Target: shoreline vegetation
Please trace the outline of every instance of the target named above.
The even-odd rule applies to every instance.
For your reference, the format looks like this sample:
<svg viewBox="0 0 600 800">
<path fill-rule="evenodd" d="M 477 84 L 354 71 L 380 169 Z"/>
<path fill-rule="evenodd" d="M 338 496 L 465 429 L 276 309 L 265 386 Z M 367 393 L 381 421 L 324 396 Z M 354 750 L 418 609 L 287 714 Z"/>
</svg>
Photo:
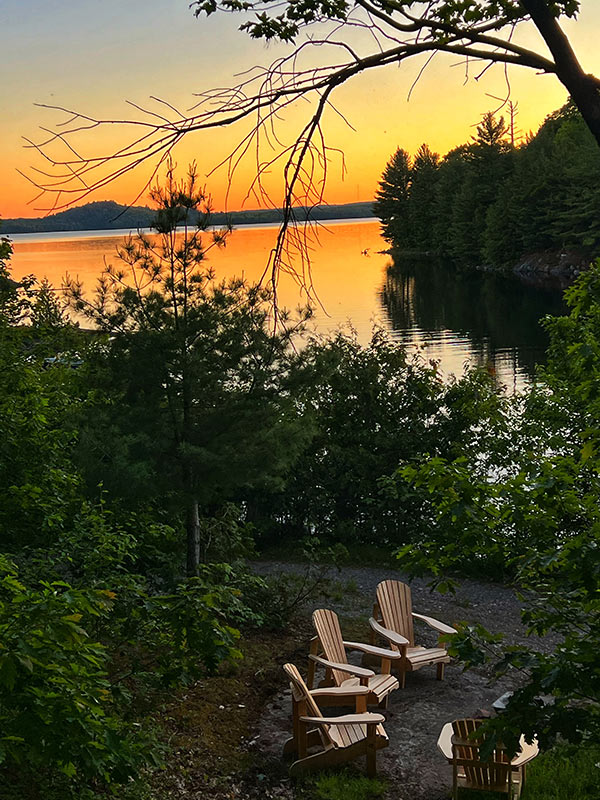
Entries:
<svg viewBox="0 0 600 800">
<path fill-rule="evenodd" d="M 600 164 L 598 149 L 582 118 L 572 104 L 567 104 L 547 117 L 535 135 L 515 136 L 513 125 L 491 113 L 486 113 L 470 140 L 441 156 L 424 143 L 414 155 L 398 147 L 386 166 L 379 184 L 374 209 L 382 224 L 382 234 L 396 252 L 427 253 L 449 260 L 459 270 L 472 269 L 516 275 L 527 283 L 563 288 L 590 266 L 600 245 L 597 211 Z"/>
<path fill-rule="evenodd" d="M 2 220 L 2 234 L 47 233 L 56 232 L 102 230 L 117 230 L 130 227 L 134 229 L 147 228 L 151 225 L 154 211 L 146 206 L 129 206 L 110 201 L 97 201 L 39 218 L 15 218 Z M 372 201 L 345 204 L 321 205 L 312 208 L 298 207 L 295 212 L 299 221 L 313 220 L 318 221 L 338 219 L 355 219 L 374 216 Z M 255 209 L 229 212 L 210 212 L 211 224 L 216 226 L 262 224 L 281 222 L 283 218 L 283 209 Z"/>
</svg>

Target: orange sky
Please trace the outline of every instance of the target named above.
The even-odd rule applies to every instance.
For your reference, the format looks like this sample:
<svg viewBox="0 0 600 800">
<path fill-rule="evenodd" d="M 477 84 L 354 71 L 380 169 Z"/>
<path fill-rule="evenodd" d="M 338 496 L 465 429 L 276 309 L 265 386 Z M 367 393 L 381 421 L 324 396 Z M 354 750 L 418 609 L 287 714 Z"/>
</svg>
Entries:
<svg viewBox="0 0 600 800">
<path fill-rule="evenodd" d="M 266 64 L 285 51 L 280 45 L 266 47 L 235 30 L 240 22 L 230 15 L 195 21 L 186 0 L 84 0 L 28 0 L 2 0 L 3 59 L 3 113 L 0 122 L 0 217 L 37 216 L 43 213 L 28 203 L 36 192 L 15 170 L 44 167 L 42 160 L 23 148 L 22 136 L 40 139 L 40 126 L 51 126 L 61 118 L 56 113 L 34 107 L 35 102 L 59 104 L 98 116 L 118 118 L 134 114 L 124 100 L 145 104 L 152 93 L 186 109 L 193 103 L 192 92 L 237 83 L 234 74 L 258 63 Z M 491 69 L 480 82 L 464 80 L 464 67 L 447 57 L 438 57 L 428 68 L 408 101 L 406 96 L 420 66 L 416 62 L 363 75 L 339 89 L 334 101 L 356 130 L 351 130 L 332 112 L 326 126 L 328 144 L 344 151 L 347 171 L 342 180 L 340 158 L 331 158 L 326 199 L 331 203 L 371 200 L 386 162 L 398 145 L 414 152 L 423 140 L 440 153 L 468 139 L 481 116 L 497 104 L 488 94 L 502 95 L 506 90 L 502 68 Z M 555 78 L 515 69 L 511 71 L 512 98 L 519 103 L 518 127 L 524 132 L 536 129 L 545 116 L 563 103 L 567 95 Z M 194 158 L 204 175 L 238 142 L 239 129 L 190 135 L 179 147 L 175 158 L 181 167 Z M 586 71 L 600 73 L 597 42 L 600 31 L 600 3 L 584 0 L 579 20 L 565 25 Z M 145 182 L 146 171 L 141 170 L 87 198 L 131 202 Z M 251 157 L 241 167 L 229 197 L 229 209 L 240 208 L 255 168 Z M 224 207 L 226 176 L 222 171 L 206 181 L 217 209 Z M 301 103 L 281 125 L 280 135 L 289 140 L 308 111 Z M 89 152 L 96 155 L 111 145 L 93 132 L 85 137 Z M 281 204 L 280 174 L 275 167 L 269 183 L 274 201 Z M 536 31 L 522 30 L 520 40 L 539 48 Z M 257 207 L 257 202 L 250 197 L 245 207 Z"/>
</svg>

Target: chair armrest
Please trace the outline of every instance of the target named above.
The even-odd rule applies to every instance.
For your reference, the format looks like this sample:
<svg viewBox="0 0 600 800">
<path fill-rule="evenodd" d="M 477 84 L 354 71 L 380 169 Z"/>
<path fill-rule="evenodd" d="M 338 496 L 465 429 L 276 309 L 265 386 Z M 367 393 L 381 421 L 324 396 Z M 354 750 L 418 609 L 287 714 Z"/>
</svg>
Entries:
<svg viewBox="0 0 600 800">
<path fill-rule="evenodd" d="M 343 641 L 344 646 L 348 649 L 361 651 L 362 652 L 382 658 L 392 659 L 391 660 L 399 659 L 403 656 L 398 651 L 381 648 L 371 645 L 355 642 Z"/>
<path fill-rule="evenodd" d="M 367 686 L 357 685 L 349 687 L 327 687 L 310 690 L 311 696 L 316 699 L 324 699 L 330 697 L 352 697 L 364 695 L 368 695 L 371 692 Z"/>
<path fill-rule="evenodd" d="M 443 623 L 435 619 L 418 613 L 412 612 L 412 616 L 417 619 L 420 619 L 432 628 L 442 634 L 454 634 L 458 632 L 454 628 Z"/>
<path fill-rule="evenodd" d="M 369 620 L 371 628 L 383 638 L 387 639 L 392 644 L 402 647 L 409 644 L 409 640 L 397 633 L 386 628 L 381 625 L 372 617 Z"/>
<path fill-rule="evenodd" d="M 310 654 L 309 659 L 327 668 L 339 670 L 356 676 L 366 678 L 372 677 L 376 674 L 373 670 L 355 666 L 350 664 L 331 662 L 316 655 Z"/>
<path fill-rule="evenodd" d="M 380 714 L 370 712 L 366 712 L 361 714 L 353 714 L 334 717 L 317 717 L 301 716 L 300 720 L 305 723 L 320 725 L 320 724 L 333 725 L 360 724 L 380 724 L 385 721 L 385 717 Z"/>
</svg>

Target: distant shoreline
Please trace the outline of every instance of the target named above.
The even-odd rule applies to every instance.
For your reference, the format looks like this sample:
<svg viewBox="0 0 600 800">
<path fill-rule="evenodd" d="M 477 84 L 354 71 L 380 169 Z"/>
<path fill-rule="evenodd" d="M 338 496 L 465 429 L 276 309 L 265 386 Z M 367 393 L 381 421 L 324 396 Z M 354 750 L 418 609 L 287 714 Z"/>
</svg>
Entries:
<svg viewBox="0 0 600 800">
<path fill-rule="evenodd" d="M 20 242 L 53 241 L 100 238 L 121 238 L 139 232 L 149 234 L 154 233 L 150 227 L 144 228 L 133 228 L 106 229 L 41 231 L 18 233 L 6 233 L 16 245 Z M 323 227 L 354 223 L 359 224 L 377 222 L 378 218 L 374 216 L 367 217 L 354 217 L 320 220 L 312 220 Z M 279 227 L 280 222 L 271 222 L 269 223 L 238 223 L 233 226 L 234 232 L 237 228 L 252 229 L 270 229 Z M 221 226 L 213 225 L 208 230 L 217 229 Z M 5 235 L 3 228 L 0 233 Z"/>
<path fill-rule="evenodd" d="M 102 231 L 105 235 L 109 232 L 132 231 L 149 228 L 154 214 L 153 210 L 144 206 L 127 207 L 111 201 L 98 201 L 40 218 L 17 218 L 0 220 L 0 235 L 76 233 Z M 373 213 L 371 201 L 333 205 L 320 205 L 313 208 L 299 207 L 293 209 L 299 222 L 310 220 L 324 224 L 336 220 L 378 219 Z M 210 222 L 215 227 L 222 227 L 230 223 L 234 226 L 268 226 L 281 224 L 283 217 L 282 209 L 255 209 L 227 213 L 223 212 L 215 212 L 210 215 Z"/>
</svg>

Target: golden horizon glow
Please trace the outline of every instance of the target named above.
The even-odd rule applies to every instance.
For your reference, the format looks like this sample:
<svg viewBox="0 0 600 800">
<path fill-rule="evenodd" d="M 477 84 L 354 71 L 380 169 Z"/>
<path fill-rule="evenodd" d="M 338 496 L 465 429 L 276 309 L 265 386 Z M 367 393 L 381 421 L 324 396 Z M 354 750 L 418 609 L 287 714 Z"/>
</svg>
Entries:
<svg viewBox="0 0 600 800">
<path fill-rule="evenodd" d="M 236 83 L 233 74 L 259 62 L 268 63 L 287 49 L 280 45 L 266 48 L 235 30 L 239 21 L 217 15 L 208 20 L 195 21 L 185 2 L 174 0 L 168 14 L 157 0 L 129 0 L 123 7 L 115 0 L 107 0 L 100 6 L 59 0 L 52 9 L 41 3 L 25 21 L 19 0 L 5 0 L 7 47 L 2 56 L 12 78 L 4 83 L 7 113 L 0 122 L 0 218 L 44 216 L 39 203 L 30 203 L 36 191 L 16 170 L 27 171 L 34 162 L 39 169 L 44 163 L 22 148 L 22 135 L 38 140 L 37 126 L 52 127 L 60 118 L 53 112 L 32 106 L 34 101 L 73 108 L 92 115 L 118 119 L 132 114 L 121 98 L 144 104 L 150 93 L 186 108 L 192 104 L 191 92 Z M 418 81 L 408 102 L 407 96 L 422 63 L 411 62 L 401 67 L 365 73 L 339 89 L 333 100 L 354 127 L 353 131 L 331 110 L 324 125 L 328 145 L 344 152 L 346 172 L 343 176 L 341 157 L 331 153 L 325 201 L 332 204 L 372 200 L 386 162 L 399 145 L 413 154 L 424 141 L 440 155 L 469 139 L 484 113 L 500 105 L 490 94 L 500 98 L 507 93 L 503 67 L 494 67 L 477 82 L 472 76 L 465 84 L 465 68 L 449 57 L 438 56 Z M 516 126 L 525 134 L 536 130 L 546 116 L 564 103 L 567 95 L 557 78 L 515 68 L 510 71 L 511 98 L 520 105 Z M 201 176 L 207 173 L 237 145 L 242 128 L 234 127 L 214 132 L 189 135 L 176 150 L 175 159 L 182 174 L 190 160 L 196 160 Z M 596 42 L 600 24 L 600 7 L 584 0 L 579 21 L 564 24 L 585 70 L 598 74 L 600 67 Z M 147 165 L 81 201 L 108 200 L 131 204 L 144 185 L 152 165 Z M 240 167 L 228 196 L 227 210 L 260 207 L 254 196 L 243 201 L 257 169 L 250 157 Z M 228 187 L 225 169 L 205 180 L 216 210 L 224 209 Z M 300 102 L 290 111 L 282 131 L 290 141 L 308 107 Z M 282 205 L 281 169 L 275 166 L 266 180 L 273 205 Z M 92 131 L 87 134 L 87 152 L 109 152 L 111 140 Z M 524 28 L 518 33 L 525 45 L 540 47 L 536 31 Z M 156 44 L 156 30 L 165 38 L 162 46 Z M 147 205 L 146 192 L 135 203 Z"/>
</svg>

